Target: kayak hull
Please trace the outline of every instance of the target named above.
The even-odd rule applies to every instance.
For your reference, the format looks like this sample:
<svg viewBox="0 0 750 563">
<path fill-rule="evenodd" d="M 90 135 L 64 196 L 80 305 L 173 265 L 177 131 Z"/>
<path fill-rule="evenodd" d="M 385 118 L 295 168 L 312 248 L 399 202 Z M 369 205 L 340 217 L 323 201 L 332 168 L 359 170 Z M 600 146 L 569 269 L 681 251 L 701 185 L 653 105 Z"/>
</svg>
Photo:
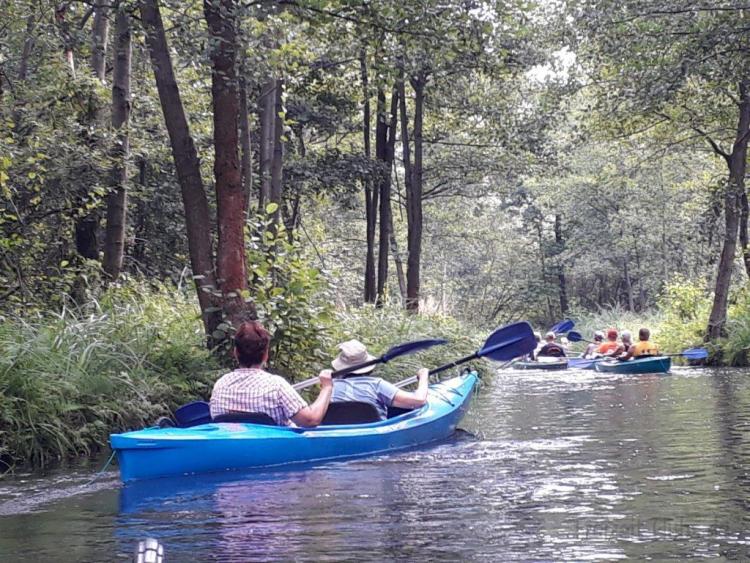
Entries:
<svg viewBox="0 0 750 563">
<path fill-rule="evenodd" d="M 596 370 L 596 364 L 599 363 L 596 359 L 570 358 L 568 362 L 570 368 L 574 369 L 587 370 Z"/>
<path fill-rule="evenodd" d="M 117 455 L 122 482 L 162 477 L 269 467 L 356 457 L 404 449 L 443 439 L 451 435 L 467 410 L 478 380 L 475 371 L 430 386 L 427 405 L 391 419 L 368 424 L 325 426 L 310 428 L 278 427 L 244 423 L 211 423 L 188 428 L 150 428 L 110 436 L 110 442 Z"/>
<path fill-rule="evenodd" d="M 671 358 L 666 356 L 655 356 L 657 357 L 638 358 L 625 361 L 604 361 L 596 363 L 596 371 L 605 373 L 630 374 L 668 373 L 671 367 Z"/>
<path fill-rule="evenodd" d="M 514 362 L 512 366 L 514 369 L 525 370 L 536 370 L 551 371 L 564 370 L 568 368 L 568 360 L 564 359 L 563 361 L 547 362 L 523 361 Z"/>
</svg>

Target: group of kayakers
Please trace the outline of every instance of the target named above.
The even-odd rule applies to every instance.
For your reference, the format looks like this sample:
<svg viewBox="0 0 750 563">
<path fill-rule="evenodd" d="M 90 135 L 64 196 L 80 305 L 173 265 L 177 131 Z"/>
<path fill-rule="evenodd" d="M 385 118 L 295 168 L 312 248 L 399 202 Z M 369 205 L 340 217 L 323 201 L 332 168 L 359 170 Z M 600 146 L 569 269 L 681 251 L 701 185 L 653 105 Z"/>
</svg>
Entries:
<svg viewBox="0 0 750 563">
<path fill-rule="evenodd" d="M 646 328 L 640 328 L 638 336 L 638 342 L 633 342 L 630 331 L 624 330 L 619 335 L 616 329 L 611 328 L 606 331 L 606 341 L 604 332 L 598 330 L 594 334 L 594 339 L 587 347 L 582 356 L 586 359 L 593 359 L 601 357 L 610 357 L 622 360 L 647 356 L 655 356 L 659 355 L 658 347 L 650 341 L 650 330 Z"/>
<path fill-rule="evenodd" d="M 264 370 L 269 356 L 270 335 L 258 320 L 240 324 L 234 337 L 234 355 L 239 365 L 237 369 L 224 375 L 215 383 L 210 400 L 211 417 L 248 413 L 258 413 L 268 415 L 277 425 L 317 426 L 322 422 L 331 402 L 363 402 L 372 405 L 377 411 L 381 419 L 386 419 L 388 406 L 411 409 L 424 405 L 427 399 L 428 383 L 428 371 L 425 367 L 418 370 L 418 388 L 413 392 L 404 391 L 384 379 L 368 375 L 375 369 L 374 364 L 355 371 L 343 378 L 332 379 L 332 370 L 326 368 L 319 373 L 320 392 L 314 402 L 309 405 L 285 379 Z M 334 369 L 341 370 L 374 360 L 364 345 L 356 339 L 339 344 L 339 355 L 331 362 Z"/>
<path fill-rule="evenodd" d="M 595 331 L 593 337 L 586 348 L 581 357 L 585 359 L 593 359 L 603 357 L 608 357 L 623 360 L 639 357 L 659 355 L 658 347 L 650 341 L 650 331 L 647 327 L 639 329 L 638 342 L 633 343 L 631 331 L 623 330 L 620 334 L 616 329 L 612 328 L 605 331 Z M 536 333 L 538 344 L 536 350 L 529 354 L 529 359 L 534 360 L 545 357 L 554 358 L 563 358 L 568 356 L 566 337 L 562 337 L 563 342 L 558 343 L 556 333 L 551 331 L 546 333 L 543 344 L 540 333 Z"/>
</svg>

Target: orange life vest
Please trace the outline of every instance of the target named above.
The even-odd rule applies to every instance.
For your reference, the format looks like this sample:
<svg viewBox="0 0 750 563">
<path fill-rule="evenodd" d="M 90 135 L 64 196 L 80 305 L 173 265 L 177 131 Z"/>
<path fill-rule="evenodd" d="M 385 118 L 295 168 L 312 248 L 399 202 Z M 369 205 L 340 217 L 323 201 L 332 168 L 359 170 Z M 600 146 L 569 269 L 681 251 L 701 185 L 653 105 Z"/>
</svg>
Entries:
<svg viewBox="0 0 750 563">
<path fill-rule="evenodd" d="M 640 341 L 633 345 L 631 349 L 632 357 L 651 356 L 659 355 L 659 351 L 657 346 L 649 341 Z"/>
<path fill-rule="evenodd" d="M 613 341 L 606 341 L 600 345 L 596 351 L 600 354 L 606 354 L 615 350 L 618 348 L 618 343 Z"/>
</svg>

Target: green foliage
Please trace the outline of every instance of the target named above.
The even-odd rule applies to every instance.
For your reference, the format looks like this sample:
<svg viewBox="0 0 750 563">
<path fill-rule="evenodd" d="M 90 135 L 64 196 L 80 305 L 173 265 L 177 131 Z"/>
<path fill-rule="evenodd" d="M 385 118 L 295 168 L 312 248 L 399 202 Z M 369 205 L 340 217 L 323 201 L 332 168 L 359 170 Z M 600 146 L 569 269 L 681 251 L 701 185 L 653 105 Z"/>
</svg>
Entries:
<svg viewBox="0 0 750 563">
<path fill-rule="evenodd" d="M 266 215 L 259 215 L 249 223 L 250 235 L 247 250 L 247 265 L 251 280 L 248 296 L 255 305 L 259 320 L 272 332 L 271 353 L 271 366 L 292 380 L 308 378 L 310 364 L 316 362 L 320 363 L 325 359 L 324 344 L 329 335 L 327 325 L 331 322 L 333 307 L 333 289 L 323 275 L 300 250 L 300 246 L 295 237 L 289 237 L 287 231 L 282 226 L 277 229 L 272 228 L 272 220 Z M 271 203 L 266 212 L 271 215 L 276 209 L 276 204 Z"/>
<path fill-rule="evenodd" d="M 8 467 L 20 463 L 42 466 L 73 455 L 90 453 L 105 445 L 110 432 L 140 427 L 167 413 L 178 405 L 208 394 L 218 366 L 204 347 L 202 329 L 195 305 L 181 293 L 164 287 L 133 284 L 129 287 L 111 289 L 98 301 L 76 310 L 65 309 L 61 314 L 38 314 L 32 317 L 7 317 L 0 326 L 0 458 Z"/>
<path fill-rule="evenodd" d="M 381 355 L 394 345 L 413 340 L 439 338 L 449 340 L 446 345 L 433 347 L 415 355 L 405 356 L 377 368 L 377 374 L 394 382 L 415 374 L 419 367 L 434 368 L 472 353 L 481 347 L 489 332 L 482 328 L 460 322 L 454 318 L 438 314 L 411 315 L 394 305 L 379 309 L 372 306 L 357 307 L 338 311 L 332 324 L 331 345 L 328 349 L 330 360 L 338 354 L 337 344 L 350 339 L 355 338 L 364 343 L 370 353 L 376 356 Z M 477 369 L 484 375 L 488 375 L 492 370 L 491 363 L 485 360 L 478 360 L 469 364 Z"/>
</svg>

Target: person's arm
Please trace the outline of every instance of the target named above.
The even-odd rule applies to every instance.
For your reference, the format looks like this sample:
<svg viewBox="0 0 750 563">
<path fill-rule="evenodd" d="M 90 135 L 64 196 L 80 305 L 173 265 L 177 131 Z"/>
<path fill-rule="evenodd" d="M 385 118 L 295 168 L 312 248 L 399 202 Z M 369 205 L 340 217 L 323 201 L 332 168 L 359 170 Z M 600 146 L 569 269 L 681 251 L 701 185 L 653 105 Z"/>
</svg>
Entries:
<svg viewBox="0 0 750 563">
<path fill-rule="evenodd" d="M 310 427 L 319 425 L 325 416 L 332 395 L 333 385 L 331 376 L 332 370 L 322 370 L 319 375 L 320 393 L 313 403 L 299 410 L 296 414 L 291 417 L 292 421 L 299 426 Z"/>
<path fill-rule="evenodd" d="M 414 392 L 410 392 L 399 390 L 393 398 L 392 405 L 399 408 L 412 409 L 420 407 L 426 403 L 429 383 L 429 372 L 426 368 L 422 368 L 417 372 L 418 380 L 418 387 Z"/>
</svg>

